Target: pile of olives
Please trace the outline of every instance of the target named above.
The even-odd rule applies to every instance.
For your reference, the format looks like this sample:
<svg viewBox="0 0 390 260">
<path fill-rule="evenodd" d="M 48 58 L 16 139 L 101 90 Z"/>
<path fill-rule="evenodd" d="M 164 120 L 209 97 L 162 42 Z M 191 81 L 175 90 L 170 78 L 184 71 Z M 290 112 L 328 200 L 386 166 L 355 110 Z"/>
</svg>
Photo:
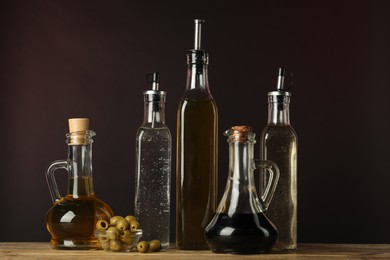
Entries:
<svg viewBox="0 0 390 260">
<path fill-rule="evenodd" d="M 133 249 L 138 241 L 141 235 L 140 224 L 134 216 L 129 215 L 125 217 L 119 216 L 115 216 L 110 219 L 109 223 L 105 220 L 98 220 L 96 223 L 97 235 L 99 239 L 100 244 L 104 250 L 121 251 L 129 251 Z M 156 252 L 161 250 L 161 244 L 159 240 L 153 240 L 149 242 L 144 241 L 138 242 L 137 248 L 139 252 L 145 253 L 149 251 Z"/>
<path fill-rule="evenodd" d="M 145 241 L 140 241 L 137 246 L 138 251 L 142 253 L 146 253 L 149 251 L 153 252 L 157 252 L 161 250 L 161 242 L 158 240 L 153 240 L 149 242 Z"/>
</svg>

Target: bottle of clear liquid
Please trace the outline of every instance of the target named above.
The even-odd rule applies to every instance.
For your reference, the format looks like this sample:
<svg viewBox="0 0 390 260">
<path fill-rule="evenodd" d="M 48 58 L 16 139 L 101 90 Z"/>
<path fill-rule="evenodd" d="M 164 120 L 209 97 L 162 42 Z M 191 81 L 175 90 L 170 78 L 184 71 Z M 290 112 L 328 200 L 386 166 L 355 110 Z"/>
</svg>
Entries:
<svg viewBox="0 0 390 260">
<path fill-rule="evenodd" d="M 209 90 L 207 69 L 208 61 L 208 53 L 200 48 L 201 24 L 205 21 L 196 19 L 195 22 L 195 48 L 188 51 L 187 56 L 188 69 L 187 76 L 187 85 L 184 95 L 179 104 L 177 116 L 177 168 L 176 193 L 177 197 L 176 232 L 176 240 L 178 248 L 183 249 L 208 249 L 204 236 L 204 229 L 212 218 L 215 211 L 217 200 L 217 148 L 218 114 L 216 104 Z"/>
<path fill-rule="evenodd" d="M 272 207 L 265 213 L 273 222 L 279 230 L 279 238 L 277 243 L 274 248 L 281 250 L 287 250 L 296 249 L 297 245 L 297 134 L 290 124 L 289 106 L 291 93 L 284 90 L 284 83 L 285 69 L 280 67 L 278 78 L 277 90 L 268 93 L 268 123 L 262 132 L 261 141 L 261 160 L 270 160 L 274 162 L 278 165 L 280 172 L 279 182 L 273 197 Z M 266 187 L 267 179 L 266 175 L 262 174 L 260 180 L 260 187 Z"/>
<path fill-rule="evenodd" d="M 152 73 L 152 90 L 148 90 L 144 92 L 144 119 L 143 123 L 138 130 L 136 137 L 136 159 L 135 204 L 135 215 L 142 227 L 143 231 L 143 240 L 149 241 L 156 239 L 160 240 L 163 248 L 168 248 L 170 240 L 170 187 L 171 165 L 171 151 L 172 141 L 171 134 L 168 128 L 165 124 L 165 106 L 166 92 L 159 90 L 159 73 Z"/>
<path fill-rule="evenodd" d="M 101 249 L 99 242 L 95 235 L 95 227 L 96 223 L 100 218 L 109 221 L 114 215 L 109 206 L 104 202 L 96 197 L 93 186 L 92 171 L 92 138 L 96 133 L 89 129 L 89 119 L 85 118 L 73 118 L 69 120 L 69 133 L 67 134 L 68 154 L 67 160 L 61 160 L 53 162 L 48 168 L 46 175 L 47 181 L 54 205 L 47 213 L 46 218 L 46 226 L 51 235 L 51 247 L 55 249 Z M 65 169 L 69 175 L 68 186 L 68 194 L 64 197 L 60 195 L 55 179 L 54 172 L 59 169 Z"/>
</svg>

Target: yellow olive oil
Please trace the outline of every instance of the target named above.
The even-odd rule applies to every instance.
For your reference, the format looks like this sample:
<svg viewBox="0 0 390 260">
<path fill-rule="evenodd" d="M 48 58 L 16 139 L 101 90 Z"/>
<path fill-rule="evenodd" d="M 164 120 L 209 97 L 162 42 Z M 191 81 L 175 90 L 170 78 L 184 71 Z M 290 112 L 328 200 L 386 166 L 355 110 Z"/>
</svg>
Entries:
<svg viewBox="0 0 390 260">
<path fill-rule="evenodd" d="M 46 172 L 46 178 L 52 199 L 54 205 L 48 211 L 46 217 L 46 225 L 47 229 L 51 235 L 51 247 L 55 249 L 99 249 L 101 248 L 95 236 L 95 225 L 98 220 L 103 219 L 107 221 L 114 215 L 112 211 L 108 205 L 97 198 L 94 193 L 92 173 L 92 137 L 95 136 L 95 132 L 89 129 L 89 118 L 72 118 L 68 120 L 69 124 L 69 133 L 66 134 L 68 147 L 68 155 L 67 160 L 58 160 L 51 163 Z M 59 169 L 66 170 L 68 174 L 68 194 L 65 196 L 61 196 L 55 178 L 55 172 Z"/>
<path fill-rule="evenodd" d="M 62 198 L 54 204 L 54 205 L 48 212 L 46 216 L 47 229 L 51 233 L 52 237 L 50 242 L 53 249 L 100 249 L 100 246 L 96 237 L 95 236 L 95 225 L 98 219 L 103 219 L 108 221 L 114 214 L 107 204 L 96 197 L 93 192 L 91 194 L 92 181 L 92 177 L 77 177 L 75 178 L 70 178 L 70 189 L 74 189 L 74 192 Z"/>
</svg>

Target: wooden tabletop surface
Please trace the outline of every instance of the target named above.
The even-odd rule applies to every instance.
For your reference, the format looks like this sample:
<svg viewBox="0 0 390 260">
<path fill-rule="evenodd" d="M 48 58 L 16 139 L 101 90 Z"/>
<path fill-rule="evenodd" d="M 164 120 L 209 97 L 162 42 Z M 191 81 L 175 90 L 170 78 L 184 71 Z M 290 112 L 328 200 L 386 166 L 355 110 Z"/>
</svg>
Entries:
<svg viewBox="0 0 390 260">
<path fill-rule="evenodd" d="M 390 259 L 390 244 L 299 244 L 297 251 L 287 252 L 272 252 L 269 254 L 247 255 L 216 254 L 206 250 L 199 251 L 179 250 L 174 248 L 156 253 L 148 253 L 144 254 L 136 252 L 123 253 L 113 252 L 106 252 L 102 250 L 89 251 L 73 250 L 57 250 L 51 249 L 49 243 L 41 242 L 0 242 L 0 259 L 128 259 L 133 256 L 140 257 L 143 259 L 195 259 L 218 258 L 241 259 L 245 258 L 268 259 Z"/>
</svg>

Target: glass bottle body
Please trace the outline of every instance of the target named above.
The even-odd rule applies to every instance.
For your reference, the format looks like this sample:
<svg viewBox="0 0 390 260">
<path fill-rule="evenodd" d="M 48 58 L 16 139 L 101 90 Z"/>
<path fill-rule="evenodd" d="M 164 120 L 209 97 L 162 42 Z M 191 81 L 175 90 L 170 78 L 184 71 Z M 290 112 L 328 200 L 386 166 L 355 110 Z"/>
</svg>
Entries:
<svg viewBox="0 0 390 260">
<path fill-rule="evenodd" d="M 177 246 L 181 249 L 206 249 L 208 248 L 204 238 L 204 229 L 211 219 L 215 211 L 217 200 L 217 148 L 218 114 L 216 104 L 209 91 L 207 77 L 207 63 L 203 60 L 199 60 L 198 64 L 190 61 L 187 76 L 187 86 L 185 94 L 179 105 L 177 116 L 177 167 L 176 194 L 177 198 L 176 231 L 176 236 Z M 197 58 L 203 59 L 204 52 L 194 51 L 194 53 L 200 53 Z"/>
<path fill-rule="evenodd" d="M 137 167 L 136 172 L 137 176 L 136 183 L 135 214 L 136 218 L 140 221 L 143 229 L 143 239 L 149 241 L 155 239 L 160 239 L 163 248 L 169 247 L 170 211 L 170 184 L 171 162 L 171 136 L 168 128 L 165 126 L 156 128 L 142 127 L 138 130 L 136 143 Z"/>
<path fill-rule="evenodd" d="M 104 202 L 96 197 L 94 193 L 92 177 L 92 143 L 81 145 L 68 145 L 68 161 L 56 161 L 48 168 L 48 182 L 52 192 L 54 204 L 52 208 L 47 212 L 46 219 L 46 226 L 51 235 L 51 247 L 55 249 L 99 249 L 101 248 L 95 235 L 95 224 L 99 219 L 103 219 L 107 221 L 114 215 L 109 206 Z M 69 193 L 63 197 L 59 196 L 58 190 L 56 184 L 52 185 L 53 175 L 54 171 L 59 168 L 66 169 L 69 174 L 68 187 Z"/>
<path fill-rule="evenodd" d="M 56 203 L 48 212 L 46 218 L 47 228 L 52 236 L 50 242 L 52 248 L 57 249 L 101 249 L 100 245 L 95 235 L 95 225 L 98 219 L 103 219 L 107 221 L 114 215 L 112 211 L 106 203 L 94 196 L 74 198 L 71 194 L 69 194 Z"/>
<path fill-rule="evenodd" d="M 214 218 L 206 230 L 206 238 L 212 251 L 216 253 L 233 253 L 244 254 L 267 253 L 272 248 L 276 241 L 278 236 L 278 232 L 276 228 L 268 218 L 262 213 L 237 213 L 230 216 L 226 213 L 216 214 L 216 218 Z"/>
<path fill-rule="evenodd" d="M 275 98 L 270 97 L 268 123 L 262 132 L 261 143 L 261 158 L 264 160 L 272 160 L 277 164 L 280 170 L 280 177 L 278 186 L 274 194 L 272 207 L 267 211 L 267 215 L 277 227 L 279 231 L 279 239 L 274 249 L 285 250 L 291 250 L 297 248 L 297 136 L 295 130 L 291 127 L 289 119 L 289 97 L 279 98 L 278 102 L 273 102 Z M 267 180 L 266 176 L 262 175 L 260 179 L 260 185 L 264 187 Z"/>
<path fill-rule="evenodd" d="M 160 240 L 163 248 L 168 248 L 170 241 L 170 187 L 171 165 L 171 149 L 172 143 L 171 134 L 168 128 L 164 123 L 164 106 L 155 102 L 145 102 L 145 113 L 144 122 L 137 132 L 136 143 L 136 182 L 135 205 L 135 216 L 140 221 L 143 231 L 143 239 L 147 241 L 156 239 Z"/>
<path fill-rule="evenodd" d="M 211 250 L 217 253 L 235 253 L 242 254 L 265 253 L 269 251 L 275 243 L 279 233 L 273 224 L 263 213 L 267 208 L 278 180 L 278 171 L 273 162 L 265 161 L 257 161 L 253 160 L 253 154 L 254 134 L 247 131 L 247 127 L 240 126 L 233 128 L 239 131 L 244 130 L 236 138 L 229 134 L 229 171 L 228 178 L 224 194 L 214 217 L 205 230 L 205 238 Z M 256 168 L 263 168 L 270 171 L 271 177 L 268 190 L 260 199 L 257 194 L 254 181 L 253 170 Z M 243 134 L 250 134 L 242 138 Z"/>
</svg>

